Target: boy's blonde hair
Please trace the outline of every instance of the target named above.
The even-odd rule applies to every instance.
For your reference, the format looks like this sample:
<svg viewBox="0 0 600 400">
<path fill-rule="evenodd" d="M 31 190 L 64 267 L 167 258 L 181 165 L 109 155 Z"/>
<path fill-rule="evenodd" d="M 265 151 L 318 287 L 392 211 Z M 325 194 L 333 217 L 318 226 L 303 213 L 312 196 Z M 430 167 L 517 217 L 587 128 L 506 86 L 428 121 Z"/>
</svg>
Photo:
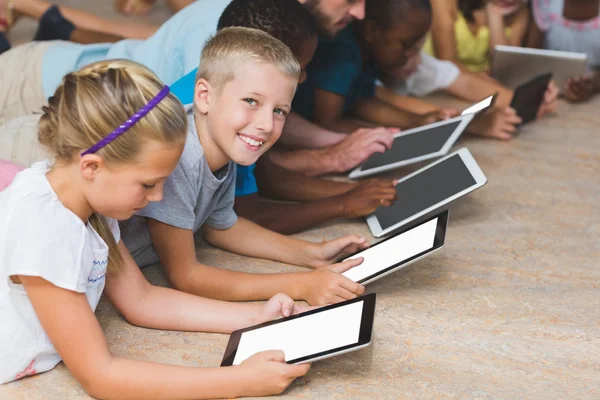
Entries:
<svg viewBox="0 0 600 400">
<path fill-rule="evenodd" d="M 257 29 L 238 27 L 229 27 L 221 30 L 207 41 L 202 51 L 200 63 L 196 76 L 196 82 L 201 78 L 205 79 L 214 87 L 218 89 L 223 85 L 234 78 L 236 70 L 246 63 L 251 62 L 270 64 L 283 74 L 297 80 L 301 73 L 301 67 L 292 52 L 284 43 L 265 32 Z"/>
<path fill-rule="evenodd" d="M 40 142 L 59 163 L 69 163 L 79 158 L 81 153 L 97 143 L 126 121 L 158 94 L 164 85 L 150 70 L 139 64 L 123 60 L 110 60 L 91 64 L 78 71 L 67 74 L 43 111 L 44 113 L 40 120 L 38 136 Z M 184 144 L 187 132 L 187 117 L 182 105 L 173 94 L 169 94 L 154 108 L 131 128 L 96 153 L 108 163 L 125 163 L 134 161 L 146 140 L 154 140 L 165 143 Z M 114 238 L 103 217 L 95 213 L 90 218 L 90 222 L 109 247 L 109 267 L 113 270 L 122 265 L 122 258 Z"/>
</svg>

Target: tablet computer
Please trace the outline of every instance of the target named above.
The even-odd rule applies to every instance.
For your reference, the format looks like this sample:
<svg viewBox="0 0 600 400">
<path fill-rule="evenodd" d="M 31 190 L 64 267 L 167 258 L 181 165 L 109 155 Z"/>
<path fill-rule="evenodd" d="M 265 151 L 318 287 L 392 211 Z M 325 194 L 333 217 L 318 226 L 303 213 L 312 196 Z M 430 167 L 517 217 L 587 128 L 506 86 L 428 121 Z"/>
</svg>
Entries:
<svg viewBox="0 0 600 400">
<path fill-rule="evenodd" d="M 492 66 L 492 76 L 508 87 L 513 89 L 532 76 L 547 72 L 552 72 L 556 83 L 561 91 L 564 89 L 567 79 L 576 76 L 584 74 L 587 70 L 588 58 L 587 54 L 583 53 L 526 48 L 512 46 L 496 45 Z"/>
<path fill-rule="evenodd" d="M 258 352 L 270 350 L 282 350 L 285 355 L 285 361 L 289 364 L 295 364 L 314 361 L 357 350 L 366 347 L 371 343 L 375 310 L 376 295 L 373 293 L 350 300 L 316 309 L 300 314 L 261 324 L 233 332 L 230 337 L 221 365 L 226 366 L 237 365 Z"/>
<path fill-rule="evenodd" d="M 364 257 L 363 263 L 343 273 L 343 275 L 354 281 L 365 285 L 405 267 L 423 258 L 440 249 L 444 244 L 449 212 L 446 210 L 432 217 L 414 224 L 375 244 L 345 259 L 351 259 L 359 257 Z"/>
<path fill-rule="evenodd" d="M 518 116 L 522 118 L 522 125 L 531 122 L 537 118 L 537 114 L 541 105 L 544 100 L 544 95 L 547 89 L 549 83 L 552 78 L 552 73 L 544 73 L 546 74 L 539 75 L 522 84 L 516 88 L 510 106 L 515 109 Z"/>
<path fill-rule="evenodd" d="M 408 130 L 395 133 L 392 148 L 383 153 L 375 153 L 360 166 L 355 169 L 349 174 L 349 178 L 354 179 L 362 178 L 425 160 L 446 155 L 451 147 L 466 128 L 473 118 L 474 114 L 467 114 Z"/>
<path fill-rule="evenodd" d="M 495 104 L 496 97 L 499 96 L 497 92 L 476 103 L 462 111 L 461 115 L 473 114 L 476 116 L 486 111 L 490 108 Z"/>
<path fill-rule="evenodd" d="M 401 179 L 396 186 L 398 197 L 395 203 L 389 207 L 380 207 L 372 214 L 366 217 L 367 223 L 374 237 L 381 237 L 427 214 L 436 210 L 461 197 L 481 187 L 487 183 L 487 178 L 467 148 L 463 148 Z"/>
</svg>

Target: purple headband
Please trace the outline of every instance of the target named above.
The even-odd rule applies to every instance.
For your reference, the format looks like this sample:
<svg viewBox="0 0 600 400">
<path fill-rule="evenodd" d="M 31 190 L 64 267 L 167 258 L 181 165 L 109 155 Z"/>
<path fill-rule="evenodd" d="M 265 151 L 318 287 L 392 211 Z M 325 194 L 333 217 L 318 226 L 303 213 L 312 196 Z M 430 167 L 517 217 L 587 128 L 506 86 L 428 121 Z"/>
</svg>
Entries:
<svg viewBox="0 0 600 400">
<path fill-rule="evenodd" d="M 170 92 L 169 86 L 165 85 L 159 93 L 125 122 L 108 135 L 80 155 L 82 156 L 95 153 L 116 139 L 132 127 L 142 118 L 146 115 L 162 101 Z"/>
</svg>

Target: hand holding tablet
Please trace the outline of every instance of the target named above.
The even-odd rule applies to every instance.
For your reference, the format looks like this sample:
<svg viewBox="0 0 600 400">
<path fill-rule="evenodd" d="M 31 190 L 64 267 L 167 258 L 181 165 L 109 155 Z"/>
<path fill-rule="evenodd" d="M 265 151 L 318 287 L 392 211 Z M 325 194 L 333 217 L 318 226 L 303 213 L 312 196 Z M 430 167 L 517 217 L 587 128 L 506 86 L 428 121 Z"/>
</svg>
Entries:
<svg viewBox="0 0 600 400">
<path fill-rule="evenodd" d="M 518 116 L 522 118 L 522 124 L 525 124 L 534 120 L 537 118 L 538 111 L 544 100 L 544 95 L 552 78 L 552 73 L 546 73 L 535 77 L 516 88 L 512 99 L 511 106 L 516 111 Z"/>
<path fill-rule="evenodd" d="M 368 346 L 371 342 L 375 309 L 376 294 L 371 294 L 278 320 L 265 323 L 233 332 L 229 340 L 221 366 L 238 365 L 256 353 L 269 350 L 280 350 L 284 353 L 285 363 L 294 364 L 310 362 L 357 350 Z"/>
<path fill-rule="evenodd" d="M 371 215 L 367 217 L 367 223 L 374 237 L 381 237 L 429 213 L 439 209 L 449 203 L 481 187 L 487 183 L 487 178 L 467 148 L 462 149 L 430 164 L 399 180 L 396 189 L 398 193 L 398 200 L 391 206 L 386 208 L 380 207 Z"/>
<path fill-rule="evenodd" d="M 450 149 L 474 117 L 474 112 L 446 120 L 404 131 L 395 134 L 392 148 L 384 153 L 373 154 L 365 163 L 351 172 L 348 178 L 355 179 L 362 178 L 397 168 L 403 166 L 445 155 L 450 151 Z"/>
<path fill-rule="evenodd" d="M 361 257 L 365 260 L 359 265 L 343 273 L 343 275 L 354 281 L 365 285 L 407 266 L 418 260 L 427 256 L 443 247 L 446 233 L 449 211 L 444 211 L 426 220 L 417 223 L 398 232 L 392 236 L 371 246 L 371 247 L 357 253 L 347 259 Z"/>
</svg>

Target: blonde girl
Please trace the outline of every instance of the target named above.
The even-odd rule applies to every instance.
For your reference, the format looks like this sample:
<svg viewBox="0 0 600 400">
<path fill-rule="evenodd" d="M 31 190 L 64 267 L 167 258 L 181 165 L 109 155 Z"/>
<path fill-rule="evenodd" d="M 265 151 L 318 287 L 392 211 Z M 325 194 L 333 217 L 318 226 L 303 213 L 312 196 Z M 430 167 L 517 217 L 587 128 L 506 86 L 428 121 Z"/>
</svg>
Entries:
<svg viewBox="0 0 600 400">
<path fill-rule="evenodd" d="M 148 328 L 193 331 L 228 332 L 260 322 L 288 315 L 296 311 L 293 301 L 285 295 L 276 295 L 264 306 L 236 304 L 205 299 L 170 289 L 149 285 L 121 241 L 117 220 L 127 219 L 151 201 L 161 201 L 164 179 L 173 171 L 183 150 L 186 134 L 186 115 L 182 106 L 149 70 L 135 63 L 123 61 L 104 61 L 67 75 L 45 108 L 39 126 L 39 139 L 55 160 L 40 162 L 19 174 L 8 188 L 0 193 L 0 366 L 0 384 L 52 369 L 61 360 L 89 394 L 99 398 L 205 398 L 267 395 L 281 392 L 297 377 L 305 374 L 309 367 L 284 364 L 282 353 L 276 351 L 259 353 L 239 366 L 226 368 L 190 368 L 124 359 L 112 355 L 94 312 L 103 292 L 130 323 Z"/>
</svg>

